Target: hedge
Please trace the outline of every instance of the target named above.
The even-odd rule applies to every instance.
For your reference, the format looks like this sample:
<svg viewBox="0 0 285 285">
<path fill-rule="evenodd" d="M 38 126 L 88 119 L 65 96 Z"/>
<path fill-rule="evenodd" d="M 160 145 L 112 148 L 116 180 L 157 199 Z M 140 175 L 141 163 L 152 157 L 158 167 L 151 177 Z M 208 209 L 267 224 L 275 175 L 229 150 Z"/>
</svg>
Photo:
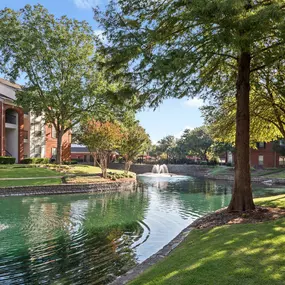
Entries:
<svg viewBox="0 0 285 285">
<path fill-rule="evenodd" d="M 47 158 L 26 158 L 22 160 L 21 163 L 24 164 L 47 164 L 49 163 L 49 159 Z"/>
<path fill-rule="evenodd" d="M 12 157 L 8 157 L 0 156 L 0 164 L 15 164 L 16 160 L 16 158 Z"/>
</svg>

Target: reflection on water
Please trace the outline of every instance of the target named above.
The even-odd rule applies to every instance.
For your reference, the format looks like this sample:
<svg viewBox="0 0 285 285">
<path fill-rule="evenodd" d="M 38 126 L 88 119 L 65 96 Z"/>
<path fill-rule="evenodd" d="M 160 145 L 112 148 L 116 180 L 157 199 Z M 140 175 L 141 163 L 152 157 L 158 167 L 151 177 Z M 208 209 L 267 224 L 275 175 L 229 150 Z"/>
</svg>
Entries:
<svg viewBox="0 0 285 285">
<path fill-rule="evenodd" d="M 228 205 L 231 194 L 231 183 L 225 182 L 218 182 L 172 176 L 174 177 L 139 177 L 140 185 L 138 191 L 103 194 L 68 195 L 40 197 L 18 197 L 4 198 L 0 200 L 0 284 L 105 284 L 124 272 L 137 263 L 144 260 L 162 247 L 173 238 L 184 228 L 197 218 L 207 213 Z M 284 188 L 264 188 L 255 187 L 256 196 L 284 193 Z"/>
</svg>

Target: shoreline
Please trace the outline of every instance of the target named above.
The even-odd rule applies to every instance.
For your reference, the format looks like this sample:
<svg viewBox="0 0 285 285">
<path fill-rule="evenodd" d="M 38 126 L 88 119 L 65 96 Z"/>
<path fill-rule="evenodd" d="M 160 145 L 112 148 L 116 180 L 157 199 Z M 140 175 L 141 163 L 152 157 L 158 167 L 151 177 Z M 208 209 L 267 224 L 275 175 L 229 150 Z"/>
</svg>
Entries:
<svg viewBox="0 0 285 285">
<path fill-rule="evenodd" d="M 6 187 L 0 188 L 0 197 L 25 196 L 53 195 L 71 194 L 90 193 L 115 192 L 126 191 L 134 190 L 137 184 L 136 179 L 129 179 L 131 180 L 118 181 L 114 181 L 100 182 L 89 184 L 56 184 L 52 185 L 32 186 L 22 186 Z"/>
<path fill-rule="evenodd" d="M 235 224 L 263 222 L 271 220 L 276 220 L 281 218 L 285 216 L 285 209 L 279 208 L 273 208 L 267 207 L 257 206 L 252 215 L 254 218 L 250 220 L 250 215 L 242 213 L 228 213 L 226 208 L 222 208 L 216 211 L 207 214 L 197 219 L 192 222 L 185 228 L 174 238 L 162 248 L 141 263 L 137 265 L 122 275 L 117 277 L 115 280 L 107 284 L 112 285 L 122 285 L 126 284 L 135 279 L 151 267 L 170 255 L 173 250 L 177 248 L 187 237 L 190 233 L 194 229 L 198 230 L 206 228 L 213 228 L 225 225 Z M 229 219 L 219 218 L 224 212 Z M 264 218 L 259 220 L 261 214 Z M 242 223 L 241 219 L 246 220 Z M 268 220 L 266 219 L 266 215 L 268 215 Z"/>
</svg>

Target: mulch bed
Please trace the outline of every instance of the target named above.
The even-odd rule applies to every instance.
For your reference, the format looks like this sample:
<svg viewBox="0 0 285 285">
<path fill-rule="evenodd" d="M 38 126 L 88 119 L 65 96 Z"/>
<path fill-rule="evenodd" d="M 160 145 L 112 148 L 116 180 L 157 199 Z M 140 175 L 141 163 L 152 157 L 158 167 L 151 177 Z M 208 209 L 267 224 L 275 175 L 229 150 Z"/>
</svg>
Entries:
<svg viewBox="0 0 285 285">
<path fill-rule="evenodd" d="M 192 223 L 192 227 L 199 229 L 208 228 L 229 224 L 257 223 L 266 221 L 275 220 L 282 217 L 285 217 L 285 209 L 265 207 L 258 207 L 254 211 L 241 213 L 234 213 L 228 212 L 226 208 L 221 209 L 211 214 L 205 216 L 201 218 Z"/>
</svg>

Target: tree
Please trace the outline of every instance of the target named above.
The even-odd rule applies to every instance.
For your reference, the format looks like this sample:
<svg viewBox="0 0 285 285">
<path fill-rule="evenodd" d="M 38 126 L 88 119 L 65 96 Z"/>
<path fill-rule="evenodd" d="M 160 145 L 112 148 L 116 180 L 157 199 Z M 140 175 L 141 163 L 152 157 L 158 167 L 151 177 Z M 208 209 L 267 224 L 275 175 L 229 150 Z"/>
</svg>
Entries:
<svg viewBox="0 0 285 285">
<path fill-rule="evenodd" d="M 256 142 L 269 142 L 285 136 L 285 129 L 284 125 L 285 121 L 285 91 L 284 87 L 285 73 L 285 66 L 283 61 L 280 61 L 277 65 L 260 71 L 252 77 L 252 88 L 250 98 L 250 142 L 252 147 L 255 147 Z M 228 96 L 227 98 L 220 101 L 213 102 L 209 105 L 201 108 L 204 117 L 209 127 L 214 138 L 219 141 L 224 141 L 234 143 L 235 123 L 236 110 L 235 109 L 236 100 L 235 96 Z"/>
<path fill-rule="evenodd" d="M 81 123 L 81 132 L 78 136 L 78 141 L 83 144 L 86 145 L 91 154 L 93 155 L 95 164 L 99 158 L 99 166 L 101 169 L 103 178 L 107 178 L 107 169 L 108 159 L 111 151 L 115 150 L 119 148 L 122 137 L 121 127 L 118 123 L 106 122 L 100 122 L 90 119 Z"/>
<path fill-rule="evenodd" d="M 111 2 L 106 11 L 102 12 L 95 10 L 95 18 L 101 23 L 110 44 L 104 50 L 111 55 L 110 66 L 122 66 L 129 65 L 131 77 L 144 98 L 149 101 L 151 105 L 155 105 L 168 97 L 179 97 L 200 95 L 213 98 L 232 90 L 236 97 L 236 132 L 235 136 L 236 156 L 234 190 L 228 210 L 233 211 L 240 211 L 253 210 L 254 206 L 251 187 L 249 156 L 249 119 L 250 77 L 256 72 L 270 66 L 284 57 L 285 35 L 285 5 L 283 0 L 239 0 L 233 1 L 227 0 L 155 1 L 118 0 L 118 7 L 115 2 Z"/>
<path fill-rule="evenodd" d="M 166 152 L 167 164 L 169 161 L 170 156 L 173 151 L 173 150 L 176 146 L 176 140 L 174 136 L 170 135 L 168 135 L 160 140 L 157 144 L 156 151 L 161 154 Z"/>
<path fill-rule="evenodd" d="M 204 160 L 208 160 L 207 154 L 209 150 L 213 143 L 213 141 L 207 131 L 206 127 L 200 127 L 192 130 L 186 129 L 182 135 L 181 137 L 181 141 L 182 147 L 184 150 L 188 155 L 197 156 L 201 159 Z"/>
<path fill-rule="evenodd" d="M 84 115 L 96 111 L 96 115 L 108 113 L 112 109 L 106 95 L 107 91 L 116 89 L 116 83 L 110 84 L 104 71 L 98 68 L 99 57 L 95 50 L 96 38 L 92 29 L 87 23 L 69 19 L 65 16 L 57 19 L 39 4 L 33 7 L 28 5 L 17 12 L 7 8 L 0 11 L 0 61 L 2 69 L 9 77 L 16 79 L 20 74 L 25 76 L 26 84 L 17 94 L 17 103 L 23 107 L 43 116 L 46 123 L 50 124 L 55 128 L 57 139 L 57 151 L 56 162 L 61 164 L 62 139 L 63 135 L 78 123 Z"/>
<path fill-rule="evenodd" d="M 148 149 L 151 144 L 151 142 L 149 136 L 146 132 L 144 128 L 143 128 L 137 123 L 135 124 L 130 125 L 132 126 L 127 126 L 124 128 L 123 135 L 120 145 L 119 149 L 121 154 L 125 157 L 125 173 L 129 173 L 128 172 L 133 161 L 139 154 Z"/>
</svg>

